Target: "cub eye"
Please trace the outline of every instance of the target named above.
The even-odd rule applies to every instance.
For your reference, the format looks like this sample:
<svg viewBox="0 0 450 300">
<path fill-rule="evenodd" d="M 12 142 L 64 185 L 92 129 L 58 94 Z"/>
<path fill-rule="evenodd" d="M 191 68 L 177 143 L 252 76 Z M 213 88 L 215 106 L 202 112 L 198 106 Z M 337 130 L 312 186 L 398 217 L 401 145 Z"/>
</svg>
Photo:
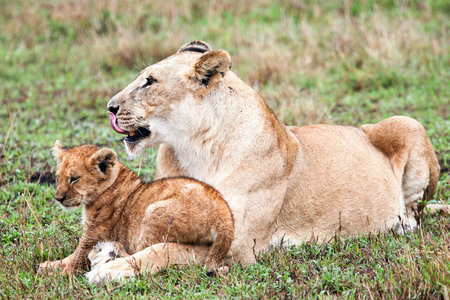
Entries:
<svg viewBox="0 0 450 300">
<path fill-rule="evenodd" d="M 74 183 L 80 179 L 80 176 L 76 177 L 72 177 L 70 178 L 70 182 L 71 184 Z"/>
<path fill-rule="evenodd" d="M 144 88 L 145 88 L 151 85 L 156 82 L 157 82 L 157 80 L 151 76 L 150 76 L 146 78 L 146 83 L 141 87 Z"/>
</svg>

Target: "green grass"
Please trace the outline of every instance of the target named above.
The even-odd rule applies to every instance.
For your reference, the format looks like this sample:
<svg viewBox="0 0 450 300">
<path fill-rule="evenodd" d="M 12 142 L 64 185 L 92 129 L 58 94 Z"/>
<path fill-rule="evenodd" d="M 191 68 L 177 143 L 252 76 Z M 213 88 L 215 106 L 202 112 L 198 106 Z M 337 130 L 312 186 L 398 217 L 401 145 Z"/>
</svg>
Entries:
<svg viewBox="0 0 450 300">
<path fill-rule="evenodd" d="M 173 53 L 185 42 L 195 39 L 205 40 L 216 48 L 227 49 L 232 56 L 234 72 L 258 91 L 281 120 L 288 125 L 318 123 L 358 125 L 374 122 L 395 114 L 407 115 L 417 119 L 424 125 L 440 160 L 442 170 L 435 202 L 448 202 L 450 194 L 448 169 L 450 164 L 450 87 L 449 45 L 450 7 L 447 1 L 279 1 L 179 1 L 175 3 L 134 1 L 109 2 L 45 1 L 0 1 L 0 145 L 0 296 L 26 298 L 84 297 L 125 298 L 133 295 L 153 298 L 176 297 L 180 298 L 219 297 L 317 298 L 322 296 L 358 298 L 449 298 L 450 284 L 449 216 L 425 217 L 422 229 L 413 235 L 399 236 L 391 233 L 355 238 L 339 238 L 326 245 L 307 244 L 289 249 L 275 249 L 259 257 L 257 264 L 246 267 L 234 265 L 227 277 L 209 278 L 200 266 L 172 267 L 155 276 L 142 276 L 124 283 L 111 283 L 105 286 L 90 285 L 82 276 L 67 278 L 55 274 L 48 277 L 36 275 L 35 265 L 44 260 L 64 258 L 75 249 L 80 233 L 80 213 L 66 214 L 53 202 L 55 162 L 50 151 L 57 138 L 65 145 L 94 144 L 114 148 L 121 160 L 148 181 L 154 176 L 156 150 L 148 150 L 140 160 L 128 162 L 120 137 L 110 129 L 106 109 L 107 100 L 134 78 L 140 69 Z"/>
</svg>

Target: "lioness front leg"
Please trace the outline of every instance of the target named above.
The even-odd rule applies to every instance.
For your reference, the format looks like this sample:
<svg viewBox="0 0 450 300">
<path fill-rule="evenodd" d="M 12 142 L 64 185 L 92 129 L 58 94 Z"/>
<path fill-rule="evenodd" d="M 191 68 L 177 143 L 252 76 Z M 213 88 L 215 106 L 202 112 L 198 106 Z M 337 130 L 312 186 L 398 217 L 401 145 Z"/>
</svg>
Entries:
<svg viewBox="0 0 450 300">
<path fill-rule="evenodd" d="M 224 196 L 232 210 L 235 223 L 235 233 L 230 252 L 234 262 L 238 262 L 242 264 L 250 264 L 255 263 L 258 254 L 267 250 L 274 231 L 274 227 L 282 206 L 287 184 L 287 180 L 274 180 L 274 184 L 270 186 L 261 184 L 260 188 L 253 192 L 231 194 Z M 261 203 L 266 203 L 262 209 Z"/>
<path fill-rule="evenodd" d="M 203 264 L 207 256 L 210 246 L 198 246 L 173 243 L 160 243 L 151 246 L 130 256 L 123 258 L 118 258 L 114 260 L 98 266 L 93 270 L 87 274 L 90 282 L 100 282 L 107 280 L 123 279 L 127 277 L 131 277 L 139 273 L 148 273 L 152 275 L 171 265 L 188 265 L 191 263 Z"/>
</svg>

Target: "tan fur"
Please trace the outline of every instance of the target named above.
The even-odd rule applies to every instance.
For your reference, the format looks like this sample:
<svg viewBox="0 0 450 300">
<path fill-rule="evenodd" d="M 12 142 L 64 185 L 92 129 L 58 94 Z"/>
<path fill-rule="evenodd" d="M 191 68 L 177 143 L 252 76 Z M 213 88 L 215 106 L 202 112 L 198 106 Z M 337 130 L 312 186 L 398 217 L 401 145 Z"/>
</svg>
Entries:
<svg viewBox="0 0 450 300">
<path fill-rule="evenodd" d="M 152 131 L 150 136 L 134 144 L 124 143 L 131 158 L 147 147 L 160 146 L 157 161 L 157 178 L 180 174 L 192 177 L 211 184 L 221 192 L 232 210 L 235 220 L 235 237 L 230 250 L 234 260 L 244 263 L 255 262 L 254 254 L 267 248 L 269 244 L 298 244 L 307 240 L 328 241 L 337 234 L 353 235 L 395 228 L 400 232 L 416 227 L 415 220 L 407 214 L 428 186 L 427 199 L 434 193 L 438 167 L 430 144 L 423 129 L 409 118 L 396 117 L 372 126 L 365 126 L 361 129 L 343 126 L 319 125 L 286 128 L 277 119 L 257 93 L 230 71 L 222 49 L 219 55 L 204 45 L 205 52 L 189 51 L 189 44 L 184 46 L 174 55 L 143 70 L 137 78 L 111 99 L 108 105 L 117 109 L 118 125 L 126 131 L 144 125 Z M 146 89 L 142 87 L 147 76 L 152 76 L 159 81 Z M 197 75 L 200 69 L 205 74 L 213 74 L 207 82 Z M 128 122 L 127 114 L 132 114 L 134 121 Z M 221 66 L 221 73 L 215 73 L 217 64 Z M 109 272 L 116 272 L 112 266 Z"/>
<path fill-rule="evenodd" d="M 367 135 L 371 143 L 385 154 L 389 159 L 398 182 L 402 184 L 403 194 L 408 215 L 412 216 L 417 213 L 422 208 L 417 206 L 417 201 L 423 198 L 424 201 L 432 200 L 437 186 L 440 170 L 439 164 L 432 145 L 427 136 L 425 130 L 421 124 L 412 118 L 401 116 L 395 116 L 387 119 L 376 124 L 367 124 L 360 127 Z M 421 186 L 425 189 L 425 193 L 417 188 L 417 184 Z"/>
<path fill-rule="evenodd" d="M 215 268 L 222 262 L 229 250 L 233 237 L 234 226 L 231 211 L 219 192 L 207 184 L 185 177 L 158 180 L 149 184 L 143 183 L 134 173 L 118 162 L 116 152 L 107 148 L 100 149 L 90 144 L 64 150 L 57 141 L 55 148 L 55 155 L 59 162 L 57 173 L 57 190 L 55 196 L 66 209 L 83 205 L 84 215 L 83 234 L 74 253 L 61 261 L 48 262 L 41 264 L 40 269 L 51 268 L 60 268 L 63 273 L 75 273 L 85 264 L 87 255 L 98 241 L 118 241 L 124 248 L 115 244 L 120 257 L 127 253 L 134 254 L 154 244 L 169 242 L 211 246 L 206 258 L 201 260 L 210 268 Z"/>
</svg>

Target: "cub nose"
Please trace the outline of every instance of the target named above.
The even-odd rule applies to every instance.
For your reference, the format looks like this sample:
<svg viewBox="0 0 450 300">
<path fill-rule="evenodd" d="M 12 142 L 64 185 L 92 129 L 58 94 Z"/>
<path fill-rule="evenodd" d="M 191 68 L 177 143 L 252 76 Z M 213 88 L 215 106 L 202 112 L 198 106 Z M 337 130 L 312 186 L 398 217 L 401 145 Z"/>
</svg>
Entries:
<svg viewBox="0 0 450 300">
<path fill-rule="evenodd" d="M 114 114 L 115 116 L 118 111 L 120 106 L 108 106 L 108 111 Z"/>
<path fill-rule="evenodd" d="M 56 200 L 61 203 L 66 199 L 66 195 L 63 197 L 59 198 L 55 197 L 55 201 Z"/>
</svg>

